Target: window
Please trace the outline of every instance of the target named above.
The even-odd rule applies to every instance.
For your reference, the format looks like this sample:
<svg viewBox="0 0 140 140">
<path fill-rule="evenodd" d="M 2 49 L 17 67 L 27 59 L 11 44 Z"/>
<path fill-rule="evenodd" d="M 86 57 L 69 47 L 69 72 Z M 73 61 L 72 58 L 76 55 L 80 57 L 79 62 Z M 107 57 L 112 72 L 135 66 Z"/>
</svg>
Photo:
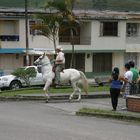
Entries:
<svg viewBox="0 0 140 140">
<path fill-rule="evenodd" d="M 72 42 L 73 41 L 74 44 L 79 44 L 80 42 L 80 27 L 78 23 L 72 23 L 70 26 L 69 24 L 64 22 L 60 27 L 59 30 L 59 42 Z M 73 39 L 72 41 L 71 38 L 71 29 L 72 27 L 73 35 Z"/>
<path fill-rule="evenodd" d="M 14 20 L 5 20 L 1 22 L 1 29 L 2 29 L 0 33 L 2 35 L 17 35 L 19 31 L 18 32 L 18 28 L 19 24 L 18 26 L 18 21 Z"/>
<path fill-rule="evenodd" d="M 94 53 L 93 56 L 93 72 L 98 73 L 102 73 L 111 72 L 112 68 L 112 54 L 110 53 Z"/>
<path fill-rule="evenodd" d="M 0 31 L 1 29 L 0 34 L 0 40 L 3 41 L 19 41 L 19 22 L 15 20 L 3 20 L 0 24 Z"/>
<path fill-rule="evenodd" d="M 38 30 L 36 28 L 34 31 L 34 28 L 33 30 L 34 26 L 42 24 L 42 21 L 40 20 L 30 20 L 29 22 L 30 30 L 30 34 L 33 35 L 38 35 L 42 33 Z"/>
<path fill-rule="evenodd" d="M 137 36 L 138 34 L 138 24 L 136 23 L 127 23 L 127 25 L 126 29 L 127 27 L 126 32 L 128 33 L 126 33 L 128 37 L 131 36 Z"/>
<path fill-rule="evenodd" d="M 117 36 L 118 34 L 118 22 L 101 22 L 100 32 L 101 36 Z"/>
</svg>

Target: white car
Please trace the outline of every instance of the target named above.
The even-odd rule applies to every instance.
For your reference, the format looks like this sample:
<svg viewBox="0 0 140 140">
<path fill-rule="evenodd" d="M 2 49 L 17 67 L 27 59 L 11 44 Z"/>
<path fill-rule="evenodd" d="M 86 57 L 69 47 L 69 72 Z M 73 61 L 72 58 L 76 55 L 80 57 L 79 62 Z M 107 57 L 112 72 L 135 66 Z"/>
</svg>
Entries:
<svg viewBox="0 0 140 140">
<path fill-rule="evenodd" d="M 6 89 L 6 88 L 14 90 L 15 89 L 19 89 L 19 88 L 27 86 L 24 80 L 21 79 L 16 77 L 17 76 L 11 75 L 4 75 L 6 76 L 1 76 L 0 79 L 0 89 Z M 44 84 L 41 71 L 41 67 L 39 66 L 28 66 L 24 68 L 29 68 L 33 69 L 34 68 L 37 73 L 36 72 L 36 77 L 30 79 L 30 85 L 33 86 L 43 86 Z"/>
</svg>

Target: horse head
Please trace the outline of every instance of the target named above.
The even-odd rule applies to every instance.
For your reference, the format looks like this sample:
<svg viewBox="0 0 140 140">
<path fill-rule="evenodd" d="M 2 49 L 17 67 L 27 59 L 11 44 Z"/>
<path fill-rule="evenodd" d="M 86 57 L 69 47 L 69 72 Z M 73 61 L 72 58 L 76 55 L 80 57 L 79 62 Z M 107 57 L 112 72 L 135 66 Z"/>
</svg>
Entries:
<svg viewBox="0 0 140 140">
<path fill-rule="evenodd" d="M 43 55 L 41 55 L 38 59 L 34 61 L 34 65 L 44 65 L 45 63 L 49 63 L 50 61 L 47 56 L 45 52 L 44 51 Z"/>
</svg>

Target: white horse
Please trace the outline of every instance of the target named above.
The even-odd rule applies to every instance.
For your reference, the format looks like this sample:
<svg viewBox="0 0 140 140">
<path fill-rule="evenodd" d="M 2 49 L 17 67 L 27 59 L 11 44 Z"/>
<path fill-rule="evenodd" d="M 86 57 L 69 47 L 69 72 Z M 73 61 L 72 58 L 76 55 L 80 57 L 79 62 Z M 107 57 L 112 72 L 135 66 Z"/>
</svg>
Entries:
<svg viewBox="0 0 140 140">
<path fill-rule="evenodd" d="M 71 69 L 64 69 L 63 72 L 60 73 L 60 81 L 62 84 L 67 83 L 69 83 L 70 82 L 73 88 L 73 93 L 70 95 L 69 100 L 71 100 L 76 92 L 80 93 L 79 94 L 79 96 L 77 100 L 80 101 L 81 99 L 81 90 L 78 86 L 79 81 L 82 84 L 83 88 L 83 89 L 87 95 L 88 89 L 88 83 L 86 77 L 84 73 L 75 69 L 69 68 Z M 45 83 L 45 85 L 43 89 L 45 92 L 46 97 L 47 95 L 47 99 L 49 99 L 50 98 L 48 93 L 48 89 L 50 85 L 51 85 L 53 80 L 55 76 L 55 74 L 52 70 L 52 65 L 49 58 L 48 57 L 45 53 L 39 57 L 34 63 L 36 65 L 41 65 L 42 67 L 42 73 L 43 79 Z"/>
</svg>

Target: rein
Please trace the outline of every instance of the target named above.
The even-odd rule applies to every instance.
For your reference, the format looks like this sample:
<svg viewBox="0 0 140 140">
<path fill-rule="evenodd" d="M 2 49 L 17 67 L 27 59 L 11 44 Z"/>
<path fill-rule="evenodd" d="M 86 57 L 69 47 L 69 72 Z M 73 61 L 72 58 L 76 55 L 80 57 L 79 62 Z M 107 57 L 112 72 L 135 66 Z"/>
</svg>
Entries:
<svg viewBox="0 0 140 140">
<path fill-rule="evenodd" d="M 51 62 L 43 64 L 42 65 L 42 66 L 46 66 L 53 63 L 53 61 L 51 61 Z"/>
<path fill-rule="evenodd" d="M 52 63 L 49 63 L 51 62 L 44 64 L 42 64 L 42 66 L 46 66 Z"/>
</svg>

